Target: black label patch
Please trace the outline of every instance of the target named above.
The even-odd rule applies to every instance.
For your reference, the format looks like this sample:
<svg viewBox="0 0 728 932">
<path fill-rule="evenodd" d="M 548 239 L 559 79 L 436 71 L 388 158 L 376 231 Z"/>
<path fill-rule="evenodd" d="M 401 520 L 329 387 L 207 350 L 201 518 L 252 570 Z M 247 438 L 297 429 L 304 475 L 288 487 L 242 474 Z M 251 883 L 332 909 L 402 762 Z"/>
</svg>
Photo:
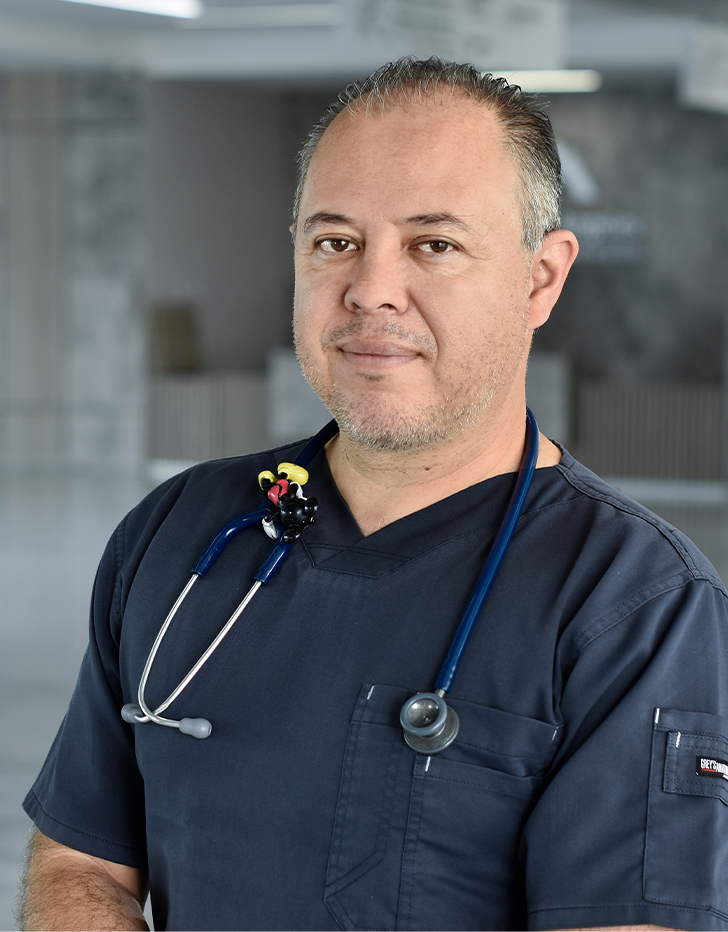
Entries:
<svg viewBox="0 0 728 932">
<path fill-rule="evenodd" d="M 696 756 L 696 773 L 701 776 L 716 777 L 728 781 L 728 762 L 721 759 L 710 757 Z"/>
</svg>

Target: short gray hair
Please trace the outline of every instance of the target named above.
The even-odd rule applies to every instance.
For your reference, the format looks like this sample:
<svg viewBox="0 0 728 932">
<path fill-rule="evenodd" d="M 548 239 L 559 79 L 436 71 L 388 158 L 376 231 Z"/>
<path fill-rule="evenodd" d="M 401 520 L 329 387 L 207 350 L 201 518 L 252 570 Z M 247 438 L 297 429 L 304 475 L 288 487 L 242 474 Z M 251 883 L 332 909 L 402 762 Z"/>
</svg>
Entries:
<svg viewBox="0 0 728 932">
<path fill-rule="evenodd" d="M 423 61 L 407 56 L 380 68 L 364 81 L 350 84 L 332 104 L 310 133 L 298 156 L 298 180 L 292 219 L 297 222 L 303 188 L 313 154 L 324 133 L 339 113 L 345 110 L 372 112 L 375 108 L 382 112 L 394 105 L 426 99 L 439 90 L 446 89 L 481 103 L 495 113 L 503 129 L 506 147 L 514 161 L 519 178 L 523 230 L 522 241 L 526 251 L 536 252 L 548 232 L 559 228 L 561 221 L 561 165 L 551 123 L 538 97 L 523 92 L 519 86 L 509 84 L 505 78 L 479 72 L 474 66 L 445 62 L 435 56 Z"/>
</svg>

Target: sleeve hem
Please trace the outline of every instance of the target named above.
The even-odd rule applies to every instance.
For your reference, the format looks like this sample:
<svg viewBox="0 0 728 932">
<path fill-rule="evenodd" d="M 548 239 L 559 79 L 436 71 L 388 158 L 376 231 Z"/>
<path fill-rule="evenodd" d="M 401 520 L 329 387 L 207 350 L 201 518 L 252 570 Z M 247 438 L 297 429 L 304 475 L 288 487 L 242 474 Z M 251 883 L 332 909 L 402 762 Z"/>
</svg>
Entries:
<svg viewBox="0 0 728 932">
<path fill-rule="evenodd" d="M 23 808 L 40 832 L 58 843 L 89 855 L 142 870 L 146 870 L 146 857 L 134 848 L 90 834 L 67 825 L 50 816 L 44 809 L 35 793 L 31 788 L 23 803 Z"/>
</svg>

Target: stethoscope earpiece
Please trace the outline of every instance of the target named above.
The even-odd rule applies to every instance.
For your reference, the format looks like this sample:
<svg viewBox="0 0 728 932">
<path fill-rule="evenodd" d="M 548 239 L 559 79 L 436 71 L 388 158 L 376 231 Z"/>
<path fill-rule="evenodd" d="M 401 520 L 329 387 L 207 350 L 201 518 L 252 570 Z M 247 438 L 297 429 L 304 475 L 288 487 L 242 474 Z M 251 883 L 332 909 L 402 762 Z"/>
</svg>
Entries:
<svg viewBox="0 0 728 932">
<path fill-rule="evenodd" d="M 403 728 L 405 741 L 414 750 L 420 753 L 437 753 L 450 745 L 455 739 L 459 730 L 459 719 L 455 711 L 447 705 L 443 695 L 428 692 L 416 694 L 406 701 L 400 712 L 400 722 Z"/>
</svg>

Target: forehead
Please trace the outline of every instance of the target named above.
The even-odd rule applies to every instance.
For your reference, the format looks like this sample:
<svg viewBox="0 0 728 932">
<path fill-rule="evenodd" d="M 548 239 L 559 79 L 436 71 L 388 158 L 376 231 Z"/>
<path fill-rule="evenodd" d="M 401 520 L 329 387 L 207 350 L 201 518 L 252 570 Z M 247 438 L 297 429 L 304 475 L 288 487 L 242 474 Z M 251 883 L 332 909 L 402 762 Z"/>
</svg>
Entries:
<svg viewBox="0 0 728 932">
<path fill-rule="evenodd" d="M 486 105 L 446 91 L 423 99 L 393 100 L 383 107 L 359 105 L 359 109 L 341 111 L 325 131 L 312 157 L 302 192 L 304 203 L 334 196 L 338 199 L 364 192 L 371 198 L 373 191 L 367 180 L 376 180 L 375 188 L 384 199 L 396 196 L 471 199 L 498 192 L 517 209 L 518 201 L 518 179 L 513 161 L 506 147 L 504 131 L 494 111 Z"/>
</svg>

